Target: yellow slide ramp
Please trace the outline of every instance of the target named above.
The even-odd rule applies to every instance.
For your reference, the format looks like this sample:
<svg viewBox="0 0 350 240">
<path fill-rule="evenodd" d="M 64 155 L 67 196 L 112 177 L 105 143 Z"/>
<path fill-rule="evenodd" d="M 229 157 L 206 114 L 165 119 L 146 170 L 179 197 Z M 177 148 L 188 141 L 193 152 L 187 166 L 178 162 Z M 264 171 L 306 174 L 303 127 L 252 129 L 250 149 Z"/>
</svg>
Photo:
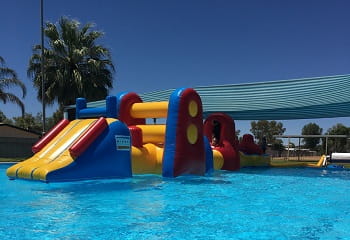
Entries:
<svg viewBox="0 0 350 240">
<path fill-rule="evenodd" d="M 326 161 L 326 155 L 322 155 L 319 160 L 316 164 L 307 164 L 308 167 L 323 167 L 325 165 Z"/>
<path fill-rule="evenodd" d="M 325 164 L 326 156 L 324 155 L 322 155 L 317 163 L 313 163 L 297 162 L 289 162 L 277 163 L 271 162 L 270 165 L 272 167 L 309 167 L 320 168 L 324 166 Z"/>
<path fill-rule="evenodd" d="M 59 169 L 66 166 L 71 163 L 73 159 L 70 155 L 69 150 L 70 146 L 88 129 L 88 127 L 96 121 L 96 119 L 79 119 L 71 122 L 51 141 L 40 151 L 30 158 L 9 168 L 7 171 L 7 175 L 10 177 L 17 178 L 32 179 L 45 180 L 47 174 L 53 170 Z"/>
</svg>

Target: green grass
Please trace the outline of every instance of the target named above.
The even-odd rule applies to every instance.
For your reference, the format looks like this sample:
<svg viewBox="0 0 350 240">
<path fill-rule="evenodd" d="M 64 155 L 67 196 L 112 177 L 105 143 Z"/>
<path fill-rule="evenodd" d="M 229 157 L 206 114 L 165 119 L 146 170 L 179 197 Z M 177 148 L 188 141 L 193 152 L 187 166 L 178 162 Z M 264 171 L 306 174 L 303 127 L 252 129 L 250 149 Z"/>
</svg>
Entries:
<svg viewBox="0 0 350 240">
<path fill-rule="evenodd" d="M 0 158 L 0 163 L 3 162 L 19 162 L 24 160 L 26 158 Z"/>
</svg>

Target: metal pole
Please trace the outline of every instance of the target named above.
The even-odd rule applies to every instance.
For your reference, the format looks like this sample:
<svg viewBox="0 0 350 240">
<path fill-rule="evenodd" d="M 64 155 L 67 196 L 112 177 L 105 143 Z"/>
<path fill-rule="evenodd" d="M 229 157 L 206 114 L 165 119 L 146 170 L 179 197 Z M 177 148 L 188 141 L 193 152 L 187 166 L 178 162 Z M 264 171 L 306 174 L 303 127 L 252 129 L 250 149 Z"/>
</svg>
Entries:
<svg viewBox="0 0 350 240">
<path fill-rule="evenodd" d="M 42 98 L 42 133 L 44 136 L 46 129 L 46 125 L 45 106 L 45 86 L 44 81 L 45 77 L 44 70 L 44 64 L 45 60 L 44 57 L 44 32 L 43 13 L 44 4 L 43 6 L 43 0 L 40 0 L 40 8 L 41 26 L 41 84 L 42 92 L 41 90 Z"/>
<path fill-rule="evenodd" d="M 290 151 L 290 139 L 288 136 L 288 148 L 287 157 L 287 161 L 289 161 Z"/>
<path fill-rule="evenodd" d="M 300 143 L 301 138 L 299 136 L 299 144 L 298 148 L 299 146 L 298 157 L 298 161 L 300 161 L 300 154 L 301 150 Z"/>
</svg>

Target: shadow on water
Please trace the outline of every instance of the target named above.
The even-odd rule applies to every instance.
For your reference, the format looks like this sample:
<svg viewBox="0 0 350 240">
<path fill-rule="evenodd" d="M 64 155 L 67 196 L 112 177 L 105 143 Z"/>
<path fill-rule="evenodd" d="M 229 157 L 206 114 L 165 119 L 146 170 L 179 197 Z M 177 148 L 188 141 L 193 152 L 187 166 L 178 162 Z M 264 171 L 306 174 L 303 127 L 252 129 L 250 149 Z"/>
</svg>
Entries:
<svg viewBox="0 0 350 240">
<path fill-rule="evenodd" d="M 215 171 L 209 174 L 206 174 L 206 176 L 197 176 L 193 175 L 181 176 L 174 178 L 167 178 L 166 182 L 167 181 L 175 182 L 177 183 L 189 185 L 196 185 L 205 184 L 209 185 L 224 184 L 232 184 L 232 181 L 228 180 L 225 176 L 225 172 L 223 171 Z"/>
<path fill-rule="evenodd" d="M 71 194 L 75 194 L 79 195 L 84 194 L 99 193 L 118 192 L 127 191 L 138 192 L 159 190 L 163 189 L 164 184 L 170 183 L 190 185 L 216 184 L 220 185 L 227 184 L 231 184 L 233 182 L 221 179 L 226 173 L 218 171 L 211 174 L 213 176 L 182 176 L 175 178 L 165 178 L 159 175 L 134 175 L 132 178 L 124 179 L 92 180 L 60 183 L 36 184 L 31 187 L 33 191 L 43 193 Z"/>
<path fill-rule="evenodd" d="M 155 190 L 159 189 L 161 184 L 163 183 L 163 179 L 159 176 L 133 176 L 135 177 L 124 179 L 91 180 L 71 182 L 57 183 L 51 183 L 45 184 L 41 186 L 35 185 L 39 188 L 33 188 L 34 191 L 42 192 L 46 192 L 69 193 L 81 194 L 88 193 L 100 193 L 124 191 L 142 191 L 145 189 L 151 189 Z"/>
<path fill-rule="evenodd" d="M 162 190 L 163 185 L 167 183 L 173 183 L 190 185 L 213 184 L 230 184 L 233 182 L 229 181 L 220 179 L 223 172 L 218 171 L 209 176 L 194 176 L 190 175 L 186 176 L 182 176 L 175 178 L 165 178 L 159 175 L 135 175 L 131 178 L 125 179 L 94 180 L 72 182 L 58 183 L 49 183 L 39 187 L 38 189 L 33 189 L 33 190 L 41 192 L 74 193 L 81 194 L 95 192 L 93 193 L 105 192 L 128 191 L 139 192 L 153 190 Z"/>
</svg>

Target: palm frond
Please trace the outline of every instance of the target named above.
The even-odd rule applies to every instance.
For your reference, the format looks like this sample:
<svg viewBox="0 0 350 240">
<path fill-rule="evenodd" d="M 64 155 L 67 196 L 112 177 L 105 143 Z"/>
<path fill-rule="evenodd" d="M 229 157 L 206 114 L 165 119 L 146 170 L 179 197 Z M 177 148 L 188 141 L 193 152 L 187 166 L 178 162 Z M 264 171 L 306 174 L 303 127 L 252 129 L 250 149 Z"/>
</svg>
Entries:
<svg viewBox="0 0 350 240">
<path fill-rule="evenodd" d="M 5 104 L 8 101 L 14 103 L 20 107 L 22 112 L 22 116 L 23 116 L 25 112 L 25 108 L 23 102 L 15 95 L 11 93 L 1 93 L 0 91 L 0 98 Z"/>
</svg>

